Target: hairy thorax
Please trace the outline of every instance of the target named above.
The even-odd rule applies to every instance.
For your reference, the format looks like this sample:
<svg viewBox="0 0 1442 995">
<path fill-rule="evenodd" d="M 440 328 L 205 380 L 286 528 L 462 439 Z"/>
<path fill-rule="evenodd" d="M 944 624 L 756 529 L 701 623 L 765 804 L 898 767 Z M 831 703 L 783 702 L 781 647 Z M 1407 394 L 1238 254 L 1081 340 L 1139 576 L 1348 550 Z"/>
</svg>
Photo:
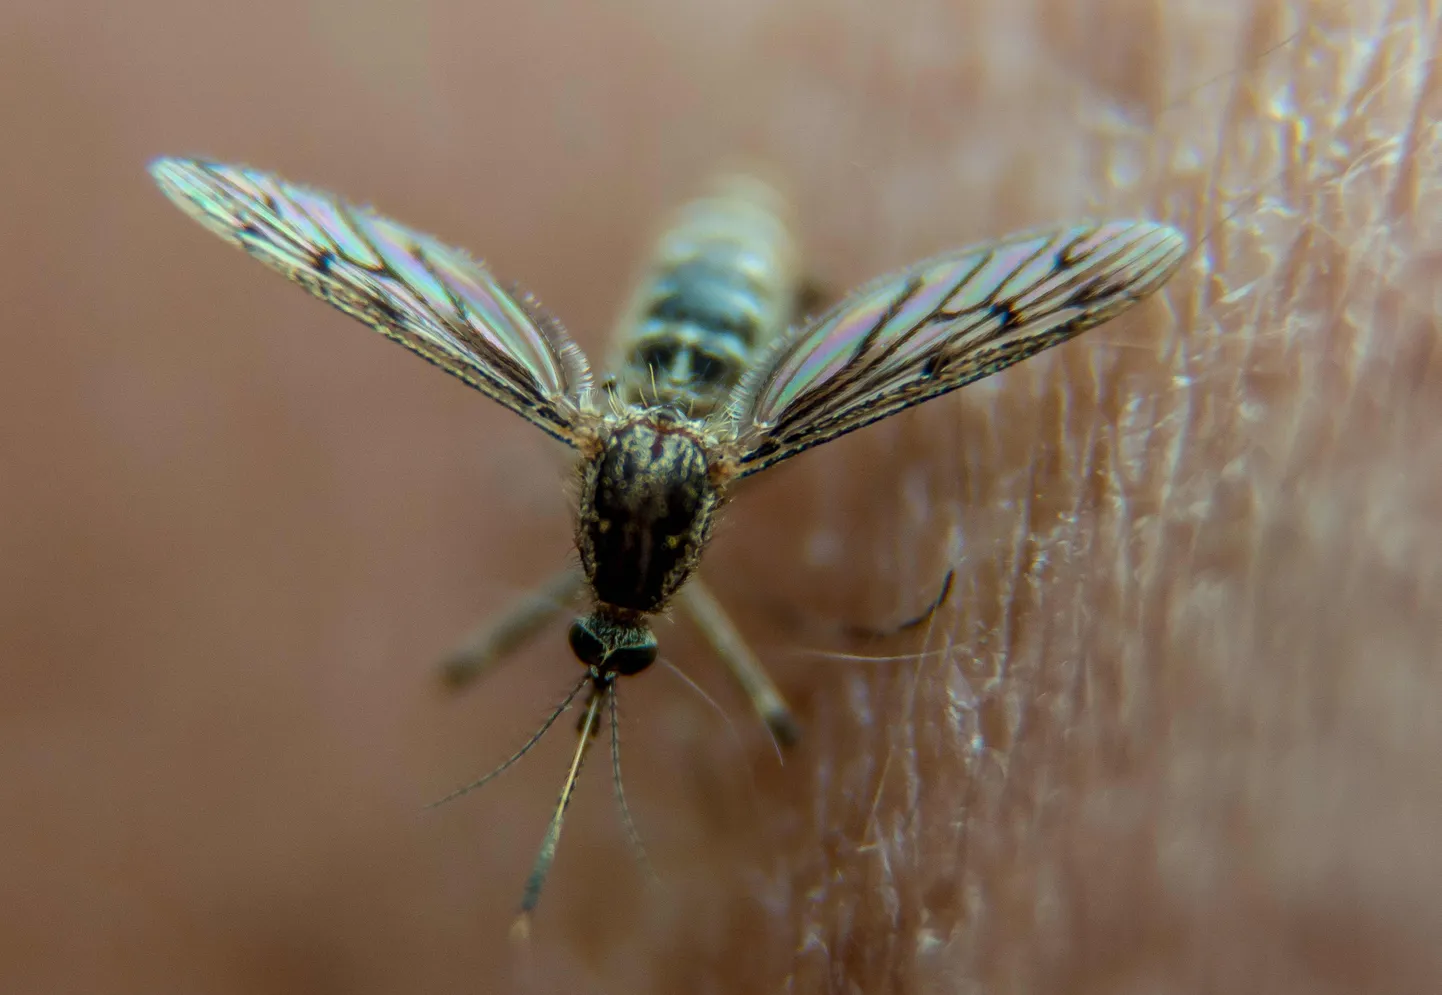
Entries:
<svg viewBox="0 0 1442 995">
<path fill-rule="evenodd" d="M 694 569 L 711 531 L 713 516 L 721 501 L 702 440 L 691 425 L 667 408 L 653 408 L 617 426 L 602 442 L 599 457 L 583 462 L 576 542 L 583 567 L 598 603 L 636 612 L 659 612 Z"/>
</svg>

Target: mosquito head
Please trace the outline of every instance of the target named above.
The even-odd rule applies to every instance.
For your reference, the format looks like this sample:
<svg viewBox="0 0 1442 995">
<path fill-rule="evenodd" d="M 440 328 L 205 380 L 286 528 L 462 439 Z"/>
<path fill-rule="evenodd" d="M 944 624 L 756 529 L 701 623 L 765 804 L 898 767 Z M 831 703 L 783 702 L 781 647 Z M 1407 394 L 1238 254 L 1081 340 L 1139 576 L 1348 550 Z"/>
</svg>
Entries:
<svg viewBox="0 0 1442 995">
<path fill-rule="evenodd" d="M 577 618 L 570 627 L 569 640 L 572 649 L 582 663 L 604 675 L 608 674 L 629 676 L 641 672 L 655 661 L 657 654 L 657 640 L 644 620 L 621 619 L 603 610 L 597 610 L 589 615 Z"/>
</svg>

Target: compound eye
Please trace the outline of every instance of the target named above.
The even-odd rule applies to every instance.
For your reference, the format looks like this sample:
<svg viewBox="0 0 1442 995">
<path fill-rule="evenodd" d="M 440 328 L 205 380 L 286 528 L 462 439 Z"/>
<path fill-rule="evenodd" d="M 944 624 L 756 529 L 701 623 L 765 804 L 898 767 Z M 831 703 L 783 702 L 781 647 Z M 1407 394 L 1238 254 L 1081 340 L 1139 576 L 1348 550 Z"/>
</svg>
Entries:
<svg viewBox="0 0 1442 995">
<path fill-rule="evenodd" d="M 625 676 L 633 675 L 645 669 L 655 661 L 657 654 L 657 644 L 654 637 L 648 635 L 648 640 L 642 644 L 620 647 L 612 652 L 606 661 L 607 668 Z"/>
<path fill-rule="evenodd" d="M 582 619 L 576 619 L 570 628 L 568 637 L 571 648 L 578 659 L 588 666 L 601 667 L 605 659 L 606 650 L 603 644 L 583 623 Z"/>
</svg>

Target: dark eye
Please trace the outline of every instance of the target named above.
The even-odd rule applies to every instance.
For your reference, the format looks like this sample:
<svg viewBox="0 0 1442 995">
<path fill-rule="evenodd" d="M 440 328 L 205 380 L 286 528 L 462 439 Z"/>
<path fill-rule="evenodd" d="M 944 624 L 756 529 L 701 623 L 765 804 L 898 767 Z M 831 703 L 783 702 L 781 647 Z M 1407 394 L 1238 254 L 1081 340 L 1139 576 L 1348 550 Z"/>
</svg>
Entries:
<svg viewBox="0 0 1442 995">
<path fill-rule="evenodd" d="M 631 641 L 611 649 L 588 627 L 586 619 L 578 618 L 573 622 L 568 636 L 571 647 L 577 658 L 588 667 L 595 667 L 604 672 L 628 676 L 638 673 L 653 663 L 657 655 L 657 644 L 653 633 L 645 629 L 622 629 L 610 631 L 606 634 Z"/>
<path fill-rule="evenodd" d="M 612 652 L 606 661 L 607 668 L 625 676 L 633 675 L 645 669 L 655 661 L 657 654 L 657 645 L 653 636 L 648 635 L 648 641 L 639 645 L 621 647 Z"/>
<path fill-rule="evenodd" d="M 578 619 L 571 626 L 568 637 L 570 645 L 577 658 L 583 663 L 589 666 L 601 666 L 606 654 L 605 647 L 597 637 L 583 624 L 582 620 Z"/>
</svg>

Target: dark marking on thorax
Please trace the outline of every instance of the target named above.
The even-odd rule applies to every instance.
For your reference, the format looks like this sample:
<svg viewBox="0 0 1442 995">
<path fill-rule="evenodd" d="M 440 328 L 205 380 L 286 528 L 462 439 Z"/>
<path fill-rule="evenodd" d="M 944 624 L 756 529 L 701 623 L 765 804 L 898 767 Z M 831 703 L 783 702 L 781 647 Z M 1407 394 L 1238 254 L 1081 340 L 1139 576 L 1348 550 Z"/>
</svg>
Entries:
<svg viewBox="0 0 1442 995">
<path fill-rule="evenodd" d="M 692 429 L 666 409 L 652 409 L 617 427 L 603 443 L 598 457 L 583 463 L 576 541 L 582 564 L 598 601 L 638 612 L 659 612 L 694 569 L 708 538 L 720 496 L 711 478 L 706 449 Z"/>
</svg>

